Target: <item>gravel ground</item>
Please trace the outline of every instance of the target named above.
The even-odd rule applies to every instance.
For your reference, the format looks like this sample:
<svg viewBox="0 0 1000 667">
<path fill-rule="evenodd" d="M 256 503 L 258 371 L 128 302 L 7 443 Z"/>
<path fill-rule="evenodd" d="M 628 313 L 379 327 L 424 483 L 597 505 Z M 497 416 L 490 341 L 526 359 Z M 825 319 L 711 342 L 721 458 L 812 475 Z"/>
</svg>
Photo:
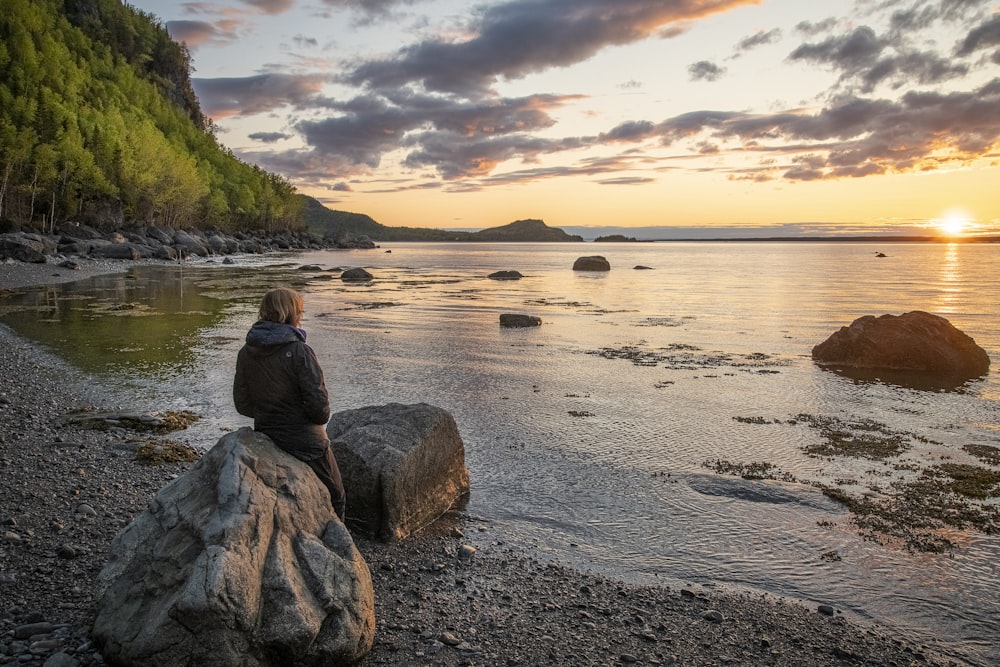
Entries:
<svg viewBox="0 0 1000 667">
<path fill-rule="evenodd" d="M 496 527 L 466 513 L 447 516 L 421 536 L 391 546 L 359 538 L 356 543 L 372 570 L 376 599 L 377 630 L 374 648 L 360 665 L 797 665 L 958 665 L 937 655 L 928 647 L 901 644 L 887 630 L 855 624 L 829 607 L 811 607 L 761 594 L 636 586 L 538 561 L 519 545 L 506 543 Z M 170 478 L 183 473 L 189 463 L 146 465 L 135 460 L 138 446 L 152 437 L 123 427 L 99 432 L 65 422 L 66 415 L 78 410 L 146 412 L 150 407 L 76 370 L 0 325 L 0 656 L 0 663 L 65 667 L 105 664 L 89 637 L 95 602 L 93 586 L 111 540 Z M 91 264 L 73 272 L 48 265 L 0 264 L 0 290 L 124 269 L 125 264 Z"/>
</svg>

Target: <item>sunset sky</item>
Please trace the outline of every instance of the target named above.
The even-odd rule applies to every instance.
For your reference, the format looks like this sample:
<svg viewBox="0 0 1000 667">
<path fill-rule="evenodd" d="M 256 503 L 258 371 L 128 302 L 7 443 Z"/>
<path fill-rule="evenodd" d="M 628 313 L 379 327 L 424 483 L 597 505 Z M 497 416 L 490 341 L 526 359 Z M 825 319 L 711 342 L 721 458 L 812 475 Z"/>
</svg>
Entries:
<svg viewBox="0 0 1000 667">
<path fill-rule="evenodd" d="M 385 225 L 477 229 L 536 217 L 555 227 L 777 227 L 766 231 L 923 231 L 948 225 L 965 233 L 1000 233 L 1000 0 L 492 0 L 227 0 L 196 2 L 128 1 L 158 18 L 193 53 L 194 88 L 222 143 L 243 159 L 286 177 L 301 191 L 335 209 L 366 213 Z"/>
</svg>

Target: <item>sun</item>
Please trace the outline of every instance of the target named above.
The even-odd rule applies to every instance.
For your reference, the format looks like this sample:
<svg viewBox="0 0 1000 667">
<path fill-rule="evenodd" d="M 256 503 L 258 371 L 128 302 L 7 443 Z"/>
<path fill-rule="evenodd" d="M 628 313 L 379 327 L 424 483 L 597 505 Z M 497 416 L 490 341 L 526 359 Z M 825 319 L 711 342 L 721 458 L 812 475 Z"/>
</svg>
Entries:
<svg viewBox="0 0 1000 667">
<path fill-rule="evenodd" d="M 970 227 L 970 219 L 963 213 L 959 212 L 949 213 L 946 217 L 935 220 L 934 222 L 940 233 L 946 236 L 960 236 Z"/>
</svg>

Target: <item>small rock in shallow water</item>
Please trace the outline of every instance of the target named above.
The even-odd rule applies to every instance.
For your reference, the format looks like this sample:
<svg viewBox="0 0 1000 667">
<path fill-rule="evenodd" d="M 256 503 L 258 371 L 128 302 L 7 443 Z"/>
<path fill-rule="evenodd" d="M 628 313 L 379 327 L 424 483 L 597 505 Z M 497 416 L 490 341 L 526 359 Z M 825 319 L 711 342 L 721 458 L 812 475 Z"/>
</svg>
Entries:
<svg viewBox="0 0 1000 667">
<path fill-rule="evenodd" d="M 832 606 L 823 604 L 824 605 L 819 605 L 818 610 L 819 613 L 828 616 L 833 616 L 835 612 L 834 608 Z"/>
</svg>

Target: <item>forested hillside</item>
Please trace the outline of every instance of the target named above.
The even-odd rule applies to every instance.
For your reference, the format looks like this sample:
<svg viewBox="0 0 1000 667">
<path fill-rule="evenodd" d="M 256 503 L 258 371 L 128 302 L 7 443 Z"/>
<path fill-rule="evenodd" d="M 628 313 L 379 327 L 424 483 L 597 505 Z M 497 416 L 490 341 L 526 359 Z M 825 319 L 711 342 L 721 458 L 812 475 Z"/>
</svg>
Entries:
<svg viewBox="0 0 1000 667">
<path fill-rule="evenodd" d="M 243 162 L 218 144 L 190 86 L 190 57 L 185 48 L 172 41 L 158 20 L 117 0 L 3 0 L 0 15 L 0 232 L 16 229 L 47 231 L 68 220 L 106 229 L 147 222 L 178 227 L 213 227 L 225 231 L 275 231 L 300 228 L 300 202 L 287 180 Z"/>
</svg>

